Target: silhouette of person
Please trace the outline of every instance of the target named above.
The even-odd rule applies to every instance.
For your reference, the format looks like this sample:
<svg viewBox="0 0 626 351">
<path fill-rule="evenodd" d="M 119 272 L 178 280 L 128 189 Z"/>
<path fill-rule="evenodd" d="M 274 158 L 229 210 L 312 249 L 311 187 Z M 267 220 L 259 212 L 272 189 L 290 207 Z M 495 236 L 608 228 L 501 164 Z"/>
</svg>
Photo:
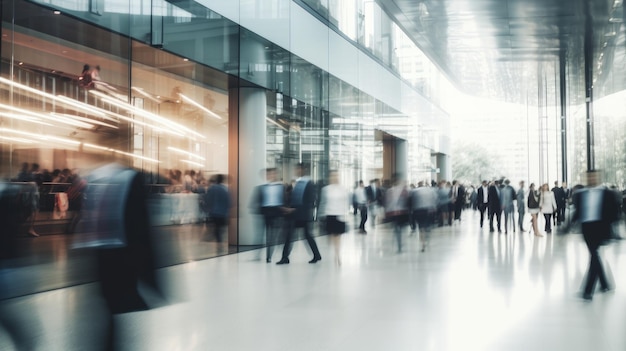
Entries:
<svg viewBox="0 0 626 351">
<path fill-rule="evenodd" d="M 284 246 L 281 260 L 276 263 L 280 265 L 289 264 L 289 257 L 292 246 L 292 240 L 295 230 L 299 228 L 303 230 L 305 238 L 313 253 L 313 258 L 308 262 L 313 264 L 321 260 L 321 256 L 316 243 L 311 233 L 310 224 L 313 220 L 313 212 L 316 200 L 316 188 L 308 174 L 304 164 L 298 163 L 295 169 L 296 175 L 298 176 L 289 197 L 289 209 L 286 211 L 288 215 L 288 227 L 286 231 Z"/>
</svg>

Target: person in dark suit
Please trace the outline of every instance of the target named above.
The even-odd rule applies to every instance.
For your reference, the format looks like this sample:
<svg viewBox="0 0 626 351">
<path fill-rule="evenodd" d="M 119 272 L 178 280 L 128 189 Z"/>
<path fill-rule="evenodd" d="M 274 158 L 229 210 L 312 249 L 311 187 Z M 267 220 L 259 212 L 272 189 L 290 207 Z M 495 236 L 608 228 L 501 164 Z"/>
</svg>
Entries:
<svg viewBox="0 0 626 351">
<path fill-rule="evenodd" d="M 285 211 L 284 202 L 285 193 L 284 184 L 278 180 L 276 168 L 267 168 L 265 174 L 267 182 L 265 184 L 258 186 L 255 191 L 254 208 L 254 212 L 258 213 L 262 216 L 264 223 L 266 242 L 266 262 L 270 264 L 273 251 L 273 246 L 275 245 L 282 223 Z"/>
<path fill-rule="evenodd" d="M 461 212 L 465 204 L 465 188 L 461 183 L 456 180 L 454 180 L 452 184 L 452 203 L 454 210 L 454 220 L 461 220 Z"/>
<path fill-rule="evenodd" d="M 120 342 L 115 338 L 117 334 L 114 315 L 145 310 L 151 308 L 139 289 L 139 282 L 143 283 L 157 296 L 164 297 L 155 273 L 156 265 L 155 249 L 151 234 L 146 192 L 144 186 L 143 175 L 135 170 L 112 164 L 94 170 L 90 176 L 87 189 L 90 214 L 87 219 L 90 235 L 79 236 L 74 243 L 74 248 L 89 247 L 96 248 L 96 265 L 102 296 L 108 308 L 109 316 L 107 337 L 105 350 L 115 350 Z"/>
<path fill-rule="evenodd" d="M 497 220 L 498 233 L 501 233 L 501 220 L 502 208 L 500 196 L 501 189 L 500 188 L 500 183 L 497 179 L 489 186 L 488 193 L 488 204 L 489 216 L 490 232 L 494 232 L 493 220 L 495 216 Z"/>
<path fill-rule="evenodd" d="M 207 206 L 209 215 L 209 219 L 213 226 L 214 234 L 217 241 L 221 243 L 223 229 L 227 224 L 231 204 L 230 197 L 227 187 L 223 183 L 224 179 L 224 175 L 218 173 L 215 177 L 215 184 L 209 187 L 205 196 L 205 202 Z"/>
<path fill-rule="evenodd" d="M 306 167 L 302 163 L 298 163 L 295 170 L 298 177 L 289 198 L 289 209 L 286 211 L 288 215 L 288 229 L 286 230 L 285 241 L 281 260 L 276 264 L 289 264 L 289 255 L 291 251 L 292 239 L 297 228 L 302 228 L 306 239 L 313 253 L 313 258 L 308 262 L 313 264 L 321 260 L 321 256 L 315 241 L 311 233 L 310 224 L 314 218 L 313 214 L 316 200 L 317 189 L 308 175 Z"/>
<path fill-rule="evenodd" d="M 598 170 L 587 172 L 587 177 L 588 187 L 578 191 L 573 194 L 573 201 L 575 208 L 575 212 L 573 216 L 573 221 L 580 222 L 584 239 L 590 254 L 590 262 L 584 289 L 582 297 L 587 300 L 591 300 L 595 289 L 596 280 L 600 282 L 601 291 L 607 291 L 611 289 L 605 274 L 604 268 L 598 250 L 599 246 L 603 244 L 611 238 L 612 223 L 619 219 L 619 205 L 613 193 L 607 188 L 600 185 L 600 180 L 601 174 Z"/>
<path fill-rule="evenodd" d="M 566 200 L 566 196 L 565 192 L 562 187 L 558 187 L 558 181 L 554 181 L 554 187 L 550 190 L 553 192 L 557 207 L 557 208 L 554 214 L 554 219 L 555 225 L 560 225 L 564 220 L 564 215 Z"/>
<path fill-rule="evenodd" d="M 488 182 L 485 180 L 482 181 L 482 186 L 478 187 L 476 199 L 476 205 L 480 212 L 480 227 L 483 227 L 484 220 L 484 216 L 485 212 L 488 207 Z"/>
<path fill-rule="evenodd" d="M 376 214 L 378 213 L 378 209 L 383 206 L 383 194 L 379 179 L 374 179 L 370 181 L 370 185 L 365 188 L 366 195 L 368 204 L 368 213 L 371 218 L 370 223 L 373 228 L 376 223 Z"/>
</svg>

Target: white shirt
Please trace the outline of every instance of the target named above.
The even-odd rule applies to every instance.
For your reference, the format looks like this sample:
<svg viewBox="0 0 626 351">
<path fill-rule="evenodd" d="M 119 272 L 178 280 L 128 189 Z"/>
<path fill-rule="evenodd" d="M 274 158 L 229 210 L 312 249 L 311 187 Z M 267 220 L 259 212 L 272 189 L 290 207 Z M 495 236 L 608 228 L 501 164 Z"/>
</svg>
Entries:
<svg viewBox="0 0 626 351">
<path fill-rule="evenodd" d="M 483 203 L 486 204 L 488 203 L 488 192 L 489 194 L 488 187 L 486 186 L 482 186 L 483 192 Z"/>
<path fill-rule="evenodd" d="M 356 202 L 359 204 L 365 204 L 367 203 L 367 199 L 365 191 L 365 188 L 361 187 L 357 187 L 355 190 L 355 192 Z"/>
<path fill-rule="evenodd" d="M 541 193 L 540 206 L 541 212 L 545 214 L 550 214 L 554 212 L 557 207 L 556 202 L 553 191 L 546 191 Z"/>
<path fill-rule="evenodd" d="M 282 206 L 283 204 L 284 188 L 282 182 L 274 182 L 263 185 L 261 190 L 263 193 L 263 203 L 260 205 L 263 207 L 271 207 Z"/>
<path fill-rule="evenodd" d="M 331 184 L 322 188 L 320 199 L 320 203 L 318 211 L 318 215 L 322 217 L 325 216 L 342 216 L 347 213 L 349 206 L 349 197 L 348 192 L 345 188 L 338 184 Z"/>
</svg>

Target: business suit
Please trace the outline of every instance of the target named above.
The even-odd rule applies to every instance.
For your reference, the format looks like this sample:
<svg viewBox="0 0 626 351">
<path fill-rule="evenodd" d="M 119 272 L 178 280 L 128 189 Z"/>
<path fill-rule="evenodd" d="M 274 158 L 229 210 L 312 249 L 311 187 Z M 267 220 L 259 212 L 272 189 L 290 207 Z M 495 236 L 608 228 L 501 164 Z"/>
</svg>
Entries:
<svg viewBox="0 0 626 351">
<path fill-rule="evenodd" d="M 205 202 L 208 208 L 209 216 L 210 221 L 213 223 L 214 229 L 214 234 L 218 242 L 222 242 L 222 234 L 224 227 L 226 227 L 228 220 L 229 212 L 231 204 L 229 192 L 225 185 L 222 184 L 220 179 L 217 184 L 210 186 L 205 195 Z"/>
<path fill-rule="evenodd" d="M 315 241 L 310 231 L 310 224 L 314 219 L 313 214 L 316 197 L 316 188 L 309 177 L 300 177 L 297 181 L 290 195 L 289 204 L 293 211 L 288 215 L 288 229 L 286 230 L 285 241 L 283 249 L 282 257 L 278 264 L 284 264 L 289 263 L 289 257 L 291 250 L 295 229 L 300 228 L 304 229 L 304 235 L 312 251 L 314 256 L 310 263 L 314 263 L 322 259 Z"/>
<path fill-rule="evenodd" d="M 500 195 L 501 191 L 498 184 L 494 185 L 491 185 L 488 190 L 488 203 L 489 217 L 490 231 L 493 232 L 494 230 L 493 221 L 495 215 L 497 222 L 498 232 L 501 232 L 501 217 L 502 209 Z"/>
<path fill-rule="evenodd" d="M 273 249 L 281 227 L 282 227 L 283 205 L 285 191 L 283 183 L 277 182 L 269 182 L 259 186 L 255 190 L 255 198 L 256 212 L 263 216 L 266 240 L 266 260 L 269 264 L 271 260 Z"/>
<path fill-rule="evenodd" d="M 457 185 L 459 186 L 453 186 L 452 191 L 453 192 L 452 196 L 454 200 L 453 204 L 454 210 L 454 220 L 461 220 L 461 213 L 462 209 L 465 204 L 465 188 L 461 185 Z"/>
<path fill-rule="evenodd" d="M 488 202 L 484 200 L 488 198 L 488 189 L 486 194 L 484 189 L 481 185 L 477 191 L 476 201 L 478 209 L 479 209 L 480 213 L 480 225 L 481 229 L 483 227 L 484 217 L 485 212 L 488 206 Z"/>
<path fill-rule="evenodd" d="M 611 224 L 619 218 L 618 210 L 619 206 L 615 197 L 608 188 L 594 188 L 592 189 L 584 189 L 575 193 L 573 199 L 575 210 L 573 220 L 581 223 L 581 227 L 586 245 L 590 254 L 590 262 L 583 294 L 583 298 L 591 300 L 597 279 L 600 281 L 601 288 L 604 292 L 610 289 L 598 250 L 599 246 L 606 242 L 611 236 Z M 601 194 L 601 200 L 597 201 L 598 194 Z M 596 200 L 591 200 L 593 196 L 596 196 Z M 591 195 L 594 191 L 597 195 Z M 601 208 L 597 209 L 598 204 Z"/>
<path fill-rule="evenodd" d="M 375 186 L 370 185 L 370 186 L 365 187 L 365 193 L 367 198 L 368 204 L 368 208 L 369 214 L 371 218 L 370 223 L 372 227 L 376 225 L 376 215 L 378 210 L 378 206 L 382 206 L 383 196 L 380 186 Z"/>
</svg>

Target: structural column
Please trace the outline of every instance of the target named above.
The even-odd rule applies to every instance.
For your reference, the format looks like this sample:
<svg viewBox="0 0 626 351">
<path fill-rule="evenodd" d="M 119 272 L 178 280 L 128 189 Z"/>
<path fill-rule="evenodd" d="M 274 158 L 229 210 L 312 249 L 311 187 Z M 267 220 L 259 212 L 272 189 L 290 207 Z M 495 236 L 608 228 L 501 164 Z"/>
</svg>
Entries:
<svg viewBox="0 0 626 351">
<path fill-rule="evenodd" d="M 230 128 L 229 164 L 233 194 L 235 202 L 230 222 L 229 241 L 230 245 L 260 245 L 264 243 L 264 232 L 259 225 L 257 216 L 251 213 L 249 206 L 254 189 L 265 180 L 260 175 L 261 170 L 266 167 L 266 123 L 267 107 L 266 94 L 263 89 L 254 87 L 241 87 L 230 90 L 230 107 L 231 115 Z"/>
<path fill-rule="evenodd" d="M 586 104 L 586 135 L 587 157 L 587 170 L 590 171 L 595 169 L 595 160 L 593 120 L 593 19 L 591 15 L 590 2 L 587 2 L 585 10 L 585 28 L 584 51 L 585 100 Z"/>
<path fill-rule="evenodd" d="M 560 112 L 561 120 L 561 159 L 562 177 L 562 181 L 568 182 L 568 164 L 567 141 L 567 105 L 566 66 L 566 51 L 561 49 L 559 58 L 560 80 L 560 98 L 561 114 Z"/>
</svg>

